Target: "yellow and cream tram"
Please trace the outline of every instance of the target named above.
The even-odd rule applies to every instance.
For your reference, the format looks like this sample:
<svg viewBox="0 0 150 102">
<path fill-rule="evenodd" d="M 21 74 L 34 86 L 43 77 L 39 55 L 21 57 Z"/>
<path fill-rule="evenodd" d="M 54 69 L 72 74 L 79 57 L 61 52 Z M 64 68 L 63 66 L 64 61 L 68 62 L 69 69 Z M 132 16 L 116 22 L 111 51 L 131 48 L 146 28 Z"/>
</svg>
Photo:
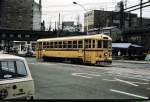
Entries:
<svg viewBox="0 0 150 102">
<path fill-rule="evenodd" d="M 112 39 L 108 36 L 103 34 L 97 34 L 95 35 L 75 36 L 69 37 L 49 38 L 41 39 L 37 40 L 37 47 L 36 58 L 39 59 L 43 59 L 45 60 L 49 58 L 53 59 L 62 60 L 66 59 L 77 62 L 77 61 L 81 61 L 84 63 L 88 63 L 96 65 L 104 65 L 111 64 L 112 62 L 112 47 L 111 43 Z"/>
</svg>

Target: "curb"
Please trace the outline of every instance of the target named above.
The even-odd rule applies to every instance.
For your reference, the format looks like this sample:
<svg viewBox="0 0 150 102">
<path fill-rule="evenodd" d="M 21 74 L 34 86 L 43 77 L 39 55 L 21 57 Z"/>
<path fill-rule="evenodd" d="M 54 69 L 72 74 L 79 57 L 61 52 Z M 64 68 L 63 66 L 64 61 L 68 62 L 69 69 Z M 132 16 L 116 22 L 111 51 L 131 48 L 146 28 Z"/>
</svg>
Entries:
<svg viewBox="0 0 150 102">
<path fill-rule="evenodd" d="M 123 60 L 113 60 L 113 62 L 119 62 L 124 63 L 128 63 L 141 64 L 150 64 L 150 61 L 135 61 Z"/>
</svg>

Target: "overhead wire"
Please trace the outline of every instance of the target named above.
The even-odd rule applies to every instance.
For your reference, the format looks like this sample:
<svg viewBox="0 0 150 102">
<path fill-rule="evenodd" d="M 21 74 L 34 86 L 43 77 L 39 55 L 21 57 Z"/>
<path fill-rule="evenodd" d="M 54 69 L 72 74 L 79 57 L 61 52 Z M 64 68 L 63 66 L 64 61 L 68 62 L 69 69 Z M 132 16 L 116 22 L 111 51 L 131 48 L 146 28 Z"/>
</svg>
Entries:
<svg viewBox="0 0 150 102">
<path fill-rule="evenodd" d="M 91 2 L 93 3 L 89 3 L 81 4 L 85 6 L 90 5 L 99 5 L 102 6 L 100 5 L 112 4 L 116 4 L 116 2 L 103 2 L 95 3 Z M 70 4 L 60 5 L 47 5 L 49 4 L 43 6 L 46 6 L 43 8 L 47 7 L 45 8 L 49 7 L 47 8 L 56 7 L 67 7 L 74 6 Z"/>
</svg>

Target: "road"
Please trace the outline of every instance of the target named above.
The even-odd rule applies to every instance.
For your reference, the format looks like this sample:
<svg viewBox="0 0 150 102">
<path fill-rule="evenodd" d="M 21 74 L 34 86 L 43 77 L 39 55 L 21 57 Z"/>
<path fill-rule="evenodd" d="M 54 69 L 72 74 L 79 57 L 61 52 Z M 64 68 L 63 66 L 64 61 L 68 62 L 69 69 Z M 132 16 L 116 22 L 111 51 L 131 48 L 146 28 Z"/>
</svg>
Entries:
<svg viewBox="0 0 150 102">
<path fill-rule="evenodd" d="M 144 64 L 126 63 L 113 61 L 113 63 L 111 66 L 107 67 L 92 66 L 86 65 L 80 65 L 67 63 L 51 62 L 36 62 L 35 58 L 26 58 L 29 64 L 30 69 L 33 77 L 35 81 L 36 95 L 35 99 L 147 99 L 149 94 L 150 88 L 149 89 L 150 73 L 150 68 L 149 64 Z"/>
</svg>

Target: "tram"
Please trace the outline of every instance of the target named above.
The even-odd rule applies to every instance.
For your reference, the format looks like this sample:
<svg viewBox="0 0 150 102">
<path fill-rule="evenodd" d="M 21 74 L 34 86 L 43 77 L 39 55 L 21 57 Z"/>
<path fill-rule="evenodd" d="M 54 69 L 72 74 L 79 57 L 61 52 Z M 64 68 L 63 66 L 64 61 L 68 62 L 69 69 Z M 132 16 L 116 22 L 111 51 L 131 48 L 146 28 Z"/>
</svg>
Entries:
<svg viewBox="0 0 150 102">
<path fill-rule="evenodd" d="M 50 38 L 38 39 L 37 41 L 36 58 L 45 60 L 50 59 L 64 60 L 65 59 L 70 60 L 74 62 L 79 62 L 92 64 L 97 65 L 110 65 L 112 62 L 112 41 L 111 37 L 108 36 L 103 34 L 97 34 L 95 35 L 90 35 L 78 36 L 66 37 Z"/>
</svg>

